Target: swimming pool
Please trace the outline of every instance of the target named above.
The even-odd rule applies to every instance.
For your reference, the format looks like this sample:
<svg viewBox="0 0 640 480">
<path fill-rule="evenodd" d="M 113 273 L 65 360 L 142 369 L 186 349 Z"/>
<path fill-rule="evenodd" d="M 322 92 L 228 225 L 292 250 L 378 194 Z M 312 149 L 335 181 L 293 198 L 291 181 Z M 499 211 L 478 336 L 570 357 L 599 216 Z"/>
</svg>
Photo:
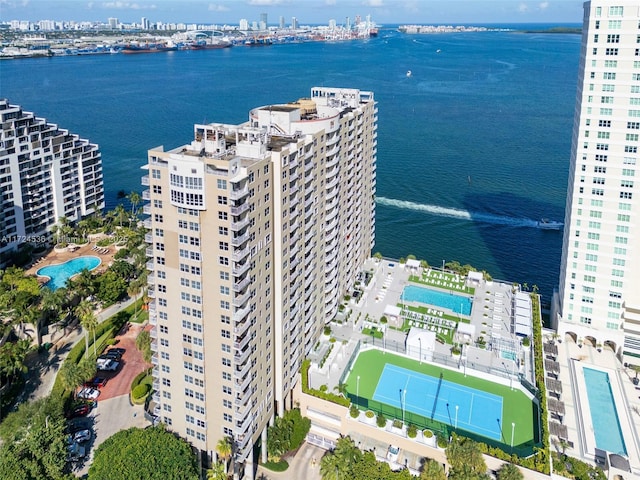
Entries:
<svg viewBox="0 0 640 480">
<path fill-rule="evenodd" d="M 94 270 L 101 262 L 100 258 L 93 256 L 82 256 L 68 261 L 61 264 L 52 265 L 40 268 L 36 273 L 39 276 L 49 277 L 49 280 L 46 285 L 50 289 L 55 290 L 65 286 L 67 279 L 79 273 L 83 270 Z"/>
<path fill-rule="evenodd" d="M 467 316 L 471 314 L 472 302 L 470 298 L 450 293 L 446 293 L 426 288 L 409 285 L 404 288 L 402 293 L 401 300 L 415 302 L 442 307 Z"/>
<path fill-rule="evenodd" d="M 611 389 L 609 376 L 607 372 L 592 369 L 584 367 L 583 372 L 587 392 L 587 396 L 591 413 L 591 419 L 597 447 L 612 453 L 626 455 L 627 453 L 613 396 Z"/>
</svg>

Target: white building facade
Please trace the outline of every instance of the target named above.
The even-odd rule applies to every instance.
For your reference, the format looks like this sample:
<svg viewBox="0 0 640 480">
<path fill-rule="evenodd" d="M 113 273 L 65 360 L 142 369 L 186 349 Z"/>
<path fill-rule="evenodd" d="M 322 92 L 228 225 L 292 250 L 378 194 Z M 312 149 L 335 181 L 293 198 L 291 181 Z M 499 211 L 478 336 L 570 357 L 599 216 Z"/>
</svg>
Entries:
<svg viewBox="0 0 640 480">
<path fill-rule="evenodd" d="M 571 334 L 575 340 L 610 347 L 626 362 L 640 364 L 640 183 L 638 168 L 640 125 L 640 4 L 636 1 L 623 0 L 614 2 L 600 0 L 584 3 L 584 21 L 570 164 L 560 282 L 552 313 L 559 335 Z"/>
<path fill-rule="evenodd" d="M 36 245 L 50 241 L 50 231 L 60 217 L 66 217 L 71 223 L 104 208 L 104 195 L 101 154 L 98 146 L 38 117 L 16 105 L 12 105 L 5 99 L 0 99 L 0 185 L 1 189 L 0 206 L 0 267 L 9 260 L 9 253 L 25 243 Z"/>
<path fill-rule="evenodd" d="M 293 405 L 292 395 L 303 359 L 313 348 L 326 322 L 335 317 L 341 300 L 352 286 L 364 261 L 369 257 L 375 234 L 375 209 L 377 109 L 372 93 L 351 89 L 313 88 L 309 98 L 287 104 L 271 105 L 252 109 L 247 122 L 239 125 L 219 124 L 195 125 L 193 142 L 167 152 L 160 147 L 149 151 L 148 176 L 143 177 L 148 229 L 150 317 L 152 323 L 155 414 L 212 460 L 219 440 L 226 436 L 233 440 L 236 473 L 253 477 L 252 450 L 259 437 L 265 446 L 267 425 Z"/>
</svg>

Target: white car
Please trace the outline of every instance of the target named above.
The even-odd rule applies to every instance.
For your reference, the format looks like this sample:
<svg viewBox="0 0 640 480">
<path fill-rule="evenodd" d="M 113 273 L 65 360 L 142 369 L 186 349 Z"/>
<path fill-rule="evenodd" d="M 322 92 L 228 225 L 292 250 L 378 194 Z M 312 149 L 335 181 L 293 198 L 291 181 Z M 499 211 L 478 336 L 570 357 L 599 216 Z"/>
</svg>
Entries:
<svg viewBox="0 0 640 480">
<path fill-rule="evenodd" d="M 98 359 L 97 364 L 96 363 L 97 370 L 104 371 L 116 371 L 119 365 L 119 362 L 109 359 Z"/>
<path fill-rule="evenodd" d="M 82 443 L 89 441 L 91 438 L 91 430 L 85 429 L 86 430 L 81 430 L 73 434 L 73 439 L 75 442 Z"/>
<path fill-rule="evenodd" d="M 77 397 L 82 399 L 89 400 L 96 400 L 100 393 L 101 392 L 97 389 L 90 388 L 88 387 L 84 387 L 86 388 L 82 388 L 77 394 Z"/>
<path fill-rule="evenodd" d="M 388 451 L 387 456 L 387 460 L 392 463 L 397 463 L 400 448 L 394 445 L 390 445 Z"/>
</svg>

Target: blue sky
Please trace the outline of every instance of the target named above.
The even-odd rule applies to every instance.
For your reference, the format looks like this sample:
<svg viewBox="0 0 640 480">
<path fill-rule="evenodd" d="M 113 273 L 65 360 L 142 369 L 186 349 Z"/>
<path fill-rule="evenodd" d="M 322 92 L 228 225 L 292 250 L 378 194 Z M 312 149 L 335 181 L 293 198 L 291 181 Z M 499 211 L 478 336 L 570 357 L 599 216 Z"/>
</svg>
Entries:
<svg viewBox="0 0 640 480">
<path fill-rule="evenodd" d="M 277 24 L 280 16 L 284 16 L 288 25 L 294 15 L 301 24 L 327 24 L 330 19 L 335 19 L 341 24 L 348 15 L 352 19 L 358 14 L 363 17 L 368 14 L 379 24 L 410 23 L 430 24 L 443 23 L 582 23 L 582 1 L 570 0 L 392 0 L 147 0 L 0 0 L 0 21 L 16 20 L 72 20 L 105 21 L 110 17 L 115 17 L 124 23 L 139 22 L 142 16 L 152 21 L 171 22 L 235 24 L 242 18 L 258 21 L 261 13 L 267 13 L 269 24 Z"/>
</svg>

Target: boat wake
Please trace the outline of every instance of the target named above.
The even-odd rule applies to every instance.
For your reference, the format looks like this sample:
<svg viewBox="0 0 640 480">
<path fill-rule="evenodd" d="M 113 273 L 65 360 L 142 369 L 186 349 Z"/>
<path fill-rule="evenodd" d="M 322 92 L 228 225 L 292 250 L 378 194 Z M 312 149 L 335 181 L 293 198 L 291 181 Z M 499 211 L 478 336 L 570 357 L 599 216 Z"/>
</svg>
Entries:
<svg viewBox="0 0 640 480">
<path fill-rule="evenodd" d="M 415 202 L 393 199 L 382 197 L 377 197 L 376 202 L 381 205 L 390 206 L 402 209 L 411 210 L 435 215 L 445 217 L 501 225 L 506 225 L 514 227 L 518 227 L 539 228 L 539 222 L 533 219 L 512 217 L 478 212 L 472 212 L 465 210 L 434 205 L 415 203 Z"/>
</svg>

